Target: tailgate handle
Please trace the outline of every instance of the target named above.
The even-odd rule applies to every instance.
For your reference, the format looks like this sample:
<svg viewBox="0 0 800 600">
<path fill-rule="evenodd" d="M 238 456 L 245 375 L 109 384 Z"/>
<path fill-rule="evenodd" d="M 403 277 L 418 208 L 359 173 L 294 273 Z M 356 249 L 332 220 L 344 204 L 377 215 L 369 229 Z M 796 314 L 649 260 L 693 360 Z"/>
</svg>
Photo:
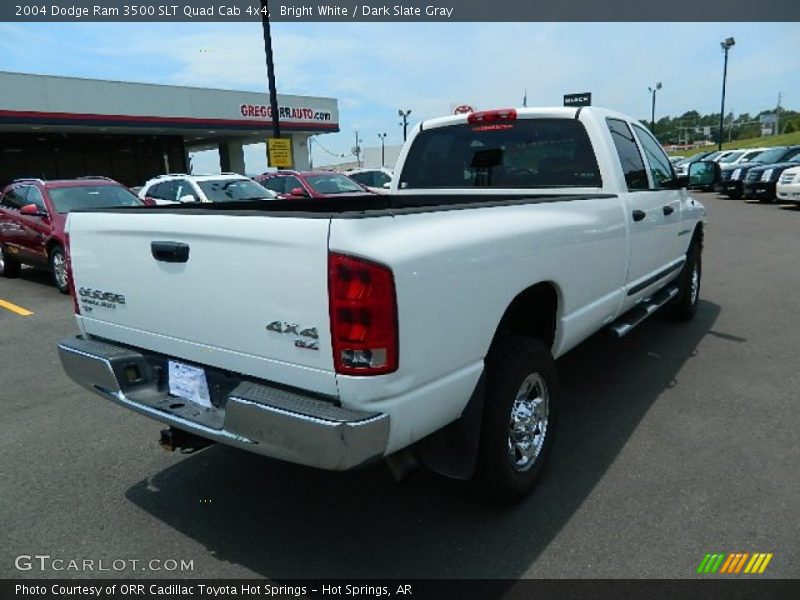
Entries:
<svg viewBox="0 0 800 600">
<path fill-rule="evenodd" d="M 151 251 L 154 258 L 159 261 L 175 263 L 184 263 L 188 261 L 189 257 L 190 246 L 184 243 L 167 241 L 155 241 L 151 243 Z"/>
</svg>

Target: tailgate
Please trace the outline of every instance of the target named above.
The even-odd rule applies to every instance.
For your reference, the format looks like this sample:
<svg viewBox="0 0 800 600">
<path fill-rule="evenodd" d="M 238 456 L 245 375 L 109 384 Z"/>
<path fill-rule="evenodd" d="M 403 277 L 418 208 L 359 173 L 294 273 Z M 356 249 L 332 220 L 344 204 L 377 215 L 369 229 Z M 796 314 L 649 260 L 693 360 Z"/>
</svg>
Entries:
<svg viewBox="0 0 800 600">
<path fill-rule="evenodd" d="M 258 214 L 236 215 L 215 213 L 173 214 L 150 211 L 137 214 L 130 212 L 72 213 L 68 223 L 74 284 L 81 309 L 80 324 L 85 333 L 185 360 L 330 395 L 336 395 L 328 313 L 327 258 L 329 219 L 272 217 Z M 181 261 L 184 245 L 188 247 L 188 260 Z"/>
</svg>

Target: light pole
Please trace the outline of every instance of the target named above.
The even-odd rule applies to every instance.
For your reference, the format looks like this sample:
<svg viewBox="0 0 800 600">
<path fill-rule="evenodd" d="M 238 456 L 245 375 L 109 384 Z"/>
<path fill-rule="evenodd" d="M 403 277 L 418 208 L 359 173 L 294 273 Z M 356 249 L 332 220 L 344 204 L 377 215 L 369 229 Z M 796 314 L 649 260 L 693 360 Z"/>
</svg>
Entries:
<svg viewBox="0 0 800 600">
<path fill-rule="evenodd" d="M 381 141 L 381 155 L 382 159 L 381 166 L 385 168 L 385 138 L 387 137 L 387 133 L 381 133 L 377 134 Z"/>
<path fill-rule="evenodd" d="M 651 132 L 655 137 L 655 123 L 654 119 L 655 115 L 656 92 L 662 88 L 662 82 L 657 82 L 654 87 L 648 87 L 652 97 L 651 114 Z"/>
<path fill-rule="evenodd" d="M 403 135 L 404 143 L 407 139 L 407 132 L 408 118 L 412 111 L 409 109 L 405 111 L 399 108 L 398 114 L 403 120 L 401 124 L 403 127 Z"/>
<path fill-rule="evenodd" d="M 724 62 L 722 86 L 721 107 L 719 131 L 719 137 L 718 150 L 722 151 L 722 145 L 724 121 L 724 114 L 725 96 L 727 72 L 728 54 L 729 49 L 735 45 L 735 41 L 733 37 L 730 37 L 719 43 L 724 53 Z"/>
</svg>

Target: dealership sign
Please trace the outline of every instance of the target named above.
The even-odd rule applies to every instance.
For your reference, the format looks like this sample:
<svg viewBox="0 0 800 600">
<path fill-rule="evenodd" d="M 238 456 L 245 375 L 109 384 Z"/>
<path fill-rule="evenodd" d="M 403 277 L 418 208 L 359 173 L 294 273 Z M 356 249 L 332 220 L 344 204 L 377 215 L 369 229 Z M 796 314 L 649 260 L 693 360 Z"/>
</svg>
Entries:
<svg viewBox="0 0 800 600">
<path fill-rule="evenodd" d="M 582 93 L 566 94 L 563 97 L 563 105 L 567 107 L 580 106 L 591 106 L 591 92 Z"/>
<path fill-rule="evenodd" d="M 279 119 L 284 120 L 321 122 L 332 122 L 332 113 L 329 111 L 320 111 L 312 108 L 304 107 L 281 106 L 278 110 Z M 245 104 L 240 104 L 240 113 L 242 117 L 251 118 L 272 119 L 272 110 L 270 106 L 265 105 Z"/>
</svg>

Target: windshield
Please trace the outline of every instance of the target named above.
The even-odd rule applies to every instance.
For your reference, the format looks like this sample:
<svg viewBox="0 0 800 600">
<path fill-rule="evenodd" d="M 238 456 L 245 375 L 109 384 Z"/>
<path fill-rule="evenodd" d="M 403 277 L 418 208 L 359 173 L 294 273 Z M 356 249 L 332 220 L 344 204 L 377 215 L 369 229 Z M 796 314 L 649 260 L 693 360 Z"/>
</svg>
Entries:
<svg viewBox="0 0 800 600">
<path fill-rule="evenodd" d="M 602 184 L 596 159 L 583 124 L 573 119 L 523 119 L 489 124 L 462 124 L 425 130 L 416 137 L 406 159 L 399 183 L 400 189 L 429 188 L 470 188 L 474 187 L 509 188 L 598 187 Z"/>
<path fill-rule="evenodd" d="M 364 188 L 348 177 L 338 174 L 323 174 L 319 175 L 310 175 L 305 177 L 306 181 L 315 192 L 322 194 L 341 194 L 359 192 L 365 192 Z"/>
<path fill-rule="evenodd" d="M 719 163 L 729 163 L 733 162 L 743 155 L 743 152 L 732 152 L 720 159 Z"/>
<path fill-rule="evenodd" d="M 753 151 L 745 153 L 743 157 L 741 162 L 746 162 L 751 161 L 764 152 L 761 150 L 757 151 Z"/>
<path fill-rule="evenodd" d="M 755 157 L 754 161 L 764 164 L 768 164 L 777 162 L 781 160 L 786 153 L 788 149 L 779 147 L 763 152 L 756 157 Z"/>
<path fill-rule="evenodd" d="M 225 179 L 198 181 L 197 183 L 210 202 L 224 202 L 244 200 L 267 199 L 275 199 L 275 194 L 252 180 L 244 179 Z"/>
<path fill-rule="evenodd" d="M 143 202 L 135 195 L 126 188 L 120 185 L 83 185 L 49 189 L 49 193 L 53 206 L 58 213 L 64 214 L 76 209 L 130 206 L 142 206 Z"/>
</svg>

